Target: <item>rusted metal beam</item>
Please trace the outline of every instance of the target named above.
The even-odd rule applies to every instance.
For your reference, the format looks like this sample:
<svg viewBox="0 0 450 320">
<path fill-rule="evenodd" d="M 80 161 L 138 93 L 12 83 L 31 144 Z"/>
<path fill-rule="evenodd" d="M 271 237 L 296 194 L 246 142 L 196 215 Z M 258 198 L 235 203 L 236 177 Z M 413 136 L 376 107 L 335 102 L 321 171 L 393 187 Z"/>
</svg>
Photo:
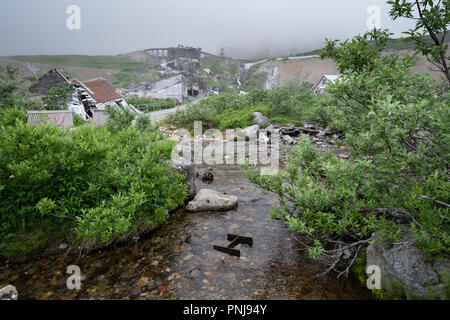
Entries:
<svg viewBox="0 0 450 320">
<path fill-rule="evenodd" d="M 253 239 L 250 237 L 239 236 L 239 235 L 228 234 L 227 239 L 228 237 L 228 241 L 233 241 L 237 238 L 239 243 L 243 243 L 249 245 L 251 248 L 253 244 Z"/>
<path fill-rule="evenodd" d="M 253 243 L 253 239 L 249 237 L 247 237 L 236 235 L 228 234 L 227 237 L 228 241 L 232 242 L 227 246 L 229 247 L 216 246 L 212 247 L 216 250 L 235 256 L 240 257 L 240 250 L 234 249 L 233 248 L 240 244 L 246 244 L 252 247 Z"/>
<path fill-rule="evenodd" d="M 234 256 L 240 257 L 240 250 L 224 247 L 218 246 L 214 246 L 214 249 Z"/>
<path fill-rule="evenodd" d="M 228 241 L 232 241 L 228 246 L 228 248 L 233 248 L 235 247 L 240 243 L 239 238 L 240 237 L 235 237 L 237 238 L 233 238 L 235 239 L 233 240 L 228 239 Z"/>
</svg>

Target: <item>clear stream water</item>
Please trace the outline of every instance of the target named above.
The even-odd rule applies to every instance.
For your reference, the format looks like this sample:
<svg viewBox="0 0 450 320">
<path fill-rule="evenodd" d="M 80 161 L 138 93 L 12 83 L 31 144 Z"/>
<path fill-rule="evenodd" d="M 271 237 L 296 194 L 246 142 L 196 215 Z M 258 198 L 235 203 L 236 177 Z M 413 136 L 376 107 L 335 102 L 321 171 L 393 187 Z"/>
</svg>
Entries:
<svg viewBox="0 0 450 320">
<path fill-rule="evenodd" d="M 197 177 L 197 189 L 208 188 L 239 197 L 239 207 L 233 211 L 195 214 L 181 210 L 173 214 L 167 222 L 147 237 L 137 242 L 92 253 L 84 257 L 74 256 L 63 257 L 64 250 L 59 255 L 47 256 L 19 265 L 0 266 L 0 285 L 12 284 L 16 286 L 22 299 L 217 299 L 371 299 L 370 292 L 362 287 L 356 279 L 336 279 L 335 274 L 320 278 L 315 277 L 323 268 L 316 262 L 310 259 L 293 238 L 284 223 L 270 219 L 271 206 L 277 203 L 275 196 L 251 184 L 238 166 L 220 166 L 212 168 L 216 180 L 207 186 Z M 241 257 L 237 258 L 214 250 L 213 245 L 228 246 L 227 233 L 253 237 L 253 248 L 240 244 Z M 66 270 L 69 265 L 78 265 L 83 275 L 82 290 L 68 290 L 66 285 L 67 277 Z"/>
</svg>

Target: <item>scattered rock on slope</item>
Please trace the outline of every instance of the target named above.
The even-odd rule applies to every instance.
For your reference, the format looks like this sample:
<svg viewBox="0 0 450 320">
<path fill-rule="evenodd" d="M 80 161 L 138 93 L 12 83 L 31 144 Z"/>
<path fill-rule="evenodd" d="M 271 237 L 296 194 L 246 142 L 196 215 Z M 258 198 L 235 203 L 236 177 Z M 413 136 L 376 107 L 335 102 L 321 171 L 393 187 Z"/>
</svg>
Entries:
<svg viewBox="0 0 450 320">
<path fill-rule="evenodd" d="M 265 128 L 269 126 L 271 124 L 269 119 L 263 114 L 259 112 L 254 112 L 253 115 L 255 116 L 254 121 L 254 122 L 257 126 L 258 124 L 260 128 Z"/>
</svg>

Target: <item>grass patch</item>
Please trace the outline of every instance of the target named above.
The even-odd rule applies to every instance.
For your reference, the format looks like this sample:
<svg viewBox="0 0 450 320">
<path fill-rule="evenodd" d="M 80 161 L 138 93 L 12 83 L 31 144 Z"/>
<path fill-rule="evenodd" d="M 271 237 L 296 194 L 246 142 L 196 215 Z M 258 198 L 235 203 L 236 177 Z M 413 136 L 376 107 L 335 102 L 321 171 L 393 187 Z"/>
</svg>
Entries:
<svg viewBox="0 0 450 320">
<path fill-rule="evenodd" d="M 173 99 L 163 99 L 143 98 L 127 98 L 127 103 L 132 105 L 138 109 L 143 112 L 150 112 L 168 109 L 174 108 L 177 104 L 177 101 Z"/>
<path fill-rule="evenodd" d="M 160 80 L 160 73 L 155 71 L 146 73 L 124 72 L 120 72 L 115 75 L 115 79 L 112 83 L 114 86 L 119 87 L 127 87 L 133 84 L 136 84 L 144 82 L 155 82 L 159 80 Z"/>
<path fill-rule="evenodd" d="M 298 126 L 302 126 L 303 124 L 303 122 L 299 119 L 295 117 L 289 116 L 285 116 L 281 115 L 279 116 L 275 116 L 270 119 L 272 124 L 277 124 L 283 126 L 292 126 L 290 125 Z"/>
<path fill-rule="evenodd" d="M 223 131 L 228 129 L 241 128 L 245 128 L 253 125 L 254 116 L 253 113 L 256 112 L 260 112 L 266 115 L 269 111 L 269 107 L 261 104 L 250 108 L 242 109 L 229 109 L 225 110 L 222 114 L 218 116 L 219 126 L 219 130 Z"/>
<path fill-rule="evenodd" d="M 45 248 L 48 242 L 49 237 L 49 233 L 43 230 L 34 230 L 33 232 L 11 235 L 5 240 L 0 244 L 0 256 L 6 259 L 6 260 L 19 257 L 28 255 L 41 249 Z M 53 236 L 55 238 L 57 237 Z"/>
<path fill-rule="evenodd" d="M 135 62 L 126 57 L 116 56 L 99 56 L 77 55 L 37 55 L 33 56 L 13 56 L 8 58 L 18 61 L 36 63 L 47 64 L 61 66 L 67 66 L 100 69 L 131 71 L 140 71 L 147 70 L 150 66 L 150 64 L 146 62 Z"/>
</svg>

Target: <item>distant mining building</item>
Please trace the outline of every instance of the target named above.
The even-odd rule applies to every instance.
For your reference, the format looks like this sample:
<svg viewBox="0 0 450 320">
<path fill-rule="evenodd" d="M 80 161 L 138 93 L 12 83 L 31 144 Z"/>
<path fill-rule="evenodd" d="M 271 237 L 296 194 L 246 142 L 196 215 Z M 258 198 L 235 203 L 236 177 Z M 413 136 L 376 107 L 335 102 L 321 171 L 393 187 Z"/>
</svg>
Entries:
<svg viewBox="0 0 450 320">
<path fill-rule="evenodd" d="M 203 82 L 199 77 L 197 72 L 201 65 L 201 60 L 204 55 L 210 55 L 203 52 L 201 48 L 187 47 L 179 45 L 181 46 L 166 48 L 155 48 L 144 50 L 144 52 L 150 55 L 167 61 L 160 67 L 165 68 L 169 68 L 174 71 L 177 71 L 183 74 L 187 82 L 186 86 L 188 95 L 191 96 L 197 96 L 203 88 Z"/>
</svg>

